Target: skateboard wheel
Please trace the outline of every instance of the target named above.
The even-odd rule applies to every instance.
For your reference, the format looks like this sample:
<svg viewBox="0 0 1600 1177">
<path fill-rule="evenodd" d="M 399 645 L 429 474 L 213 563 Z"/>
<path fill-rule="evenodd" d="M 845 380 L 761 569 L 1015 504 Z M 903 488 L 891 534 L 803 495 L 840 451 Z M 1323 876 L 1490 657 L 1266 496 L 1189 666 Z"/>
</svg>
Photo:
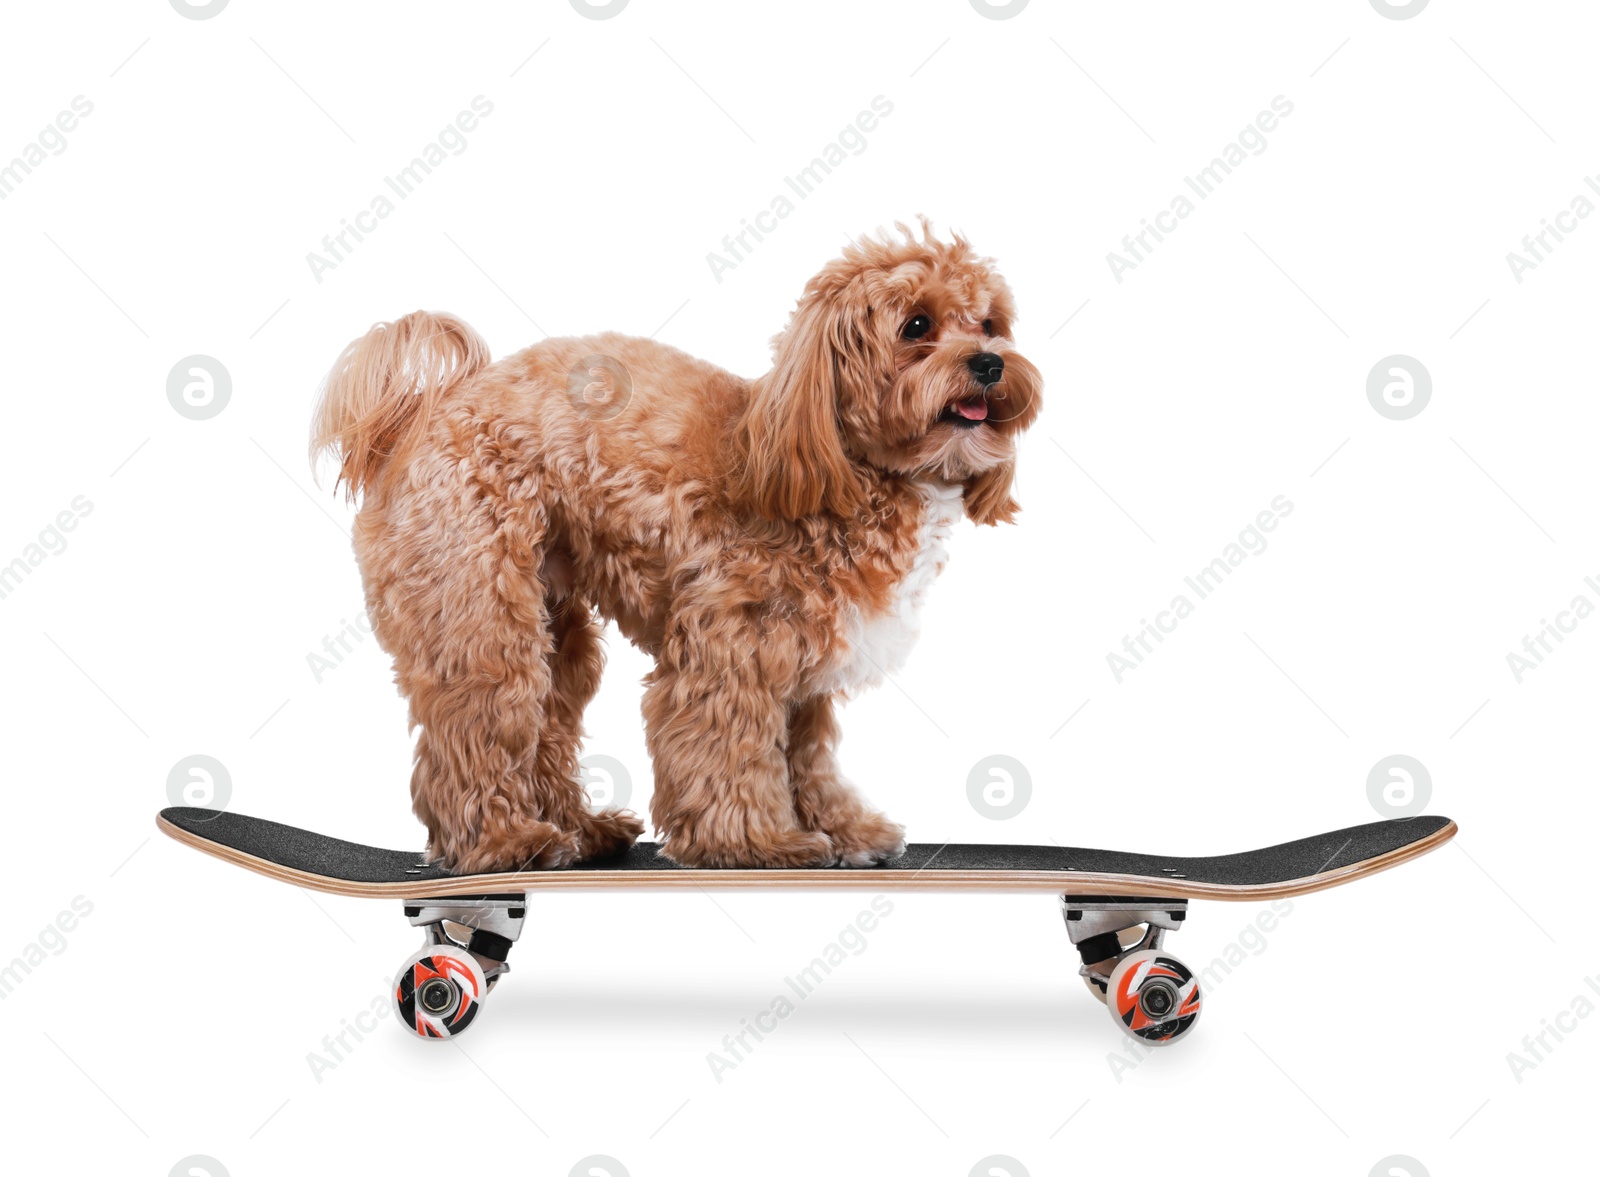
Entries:
<svg viewBox="0 0 1600 1177">
<path fill-rule="evenodd" d="M 488 988 L 482 968 L 468 951 L 450 945 L 428 945 L 411 955 L 402 966 L 395 980 L 394 998 L 400 1022 L 419 1037 L 431 1039 L 449 1038 L 464 1031 L 474 1020 Z"/>
<path fill-rule="evenodd" d="M 1180 960 L 1163 950 L 1141 950 L 1123 957 L 1111 974 L 1106 1001 L 1112 1016 L 1127 1034 L 1151 1045 L 1166 1045 L 1178 1040 L 1192 1030 L 1200 1012 L 1202 1000 L 1198 981 Z"/>
</svg>

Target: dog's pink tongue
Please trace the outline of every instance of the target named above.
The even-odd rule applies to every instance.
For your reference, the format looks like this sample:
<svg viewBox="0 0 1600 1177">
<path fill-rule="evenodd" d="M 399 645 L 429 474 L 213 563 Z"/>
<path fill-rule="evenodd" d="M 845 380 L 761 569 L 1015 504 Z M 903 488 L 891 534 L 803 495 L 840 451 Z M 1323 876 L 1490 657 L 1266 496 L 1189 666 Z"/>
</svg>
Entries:
<svg viewBox="0 0 1600 1177">
<path fill-rule="evenodd" d="M 958 402 L 955 407 L 960 416 L 968 420 L 979 421 L 985 420 L 988 415 L 988 404 L 985 398 L 979 397 L 971 400 Z"/>
</svg>

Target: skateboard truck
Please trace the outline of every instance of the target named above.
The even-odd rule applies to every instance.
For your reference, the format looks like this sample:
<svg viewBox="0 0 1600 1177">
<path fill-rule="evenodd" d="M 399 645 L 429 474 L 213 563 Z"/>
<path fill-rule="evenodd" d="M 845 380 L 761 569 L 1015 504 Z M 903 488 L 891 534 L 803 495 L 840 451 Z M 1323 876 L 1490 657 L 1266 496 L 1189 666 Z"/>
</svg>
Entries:
<svg viewBox="0 0 1600 1177">
<path fill-rule="evenodd" d="M 1079 972 L 1090 992 L 1106 1006 L 1122 1031 L 1149 1045 L 1168 1045 L 1187 1034 L 1196 1023 L 1202 1002 L 1199 984 L 1185 964 L 1162 947 L 1165 932 L 1179 930 L 1187 914 L 1187 899 L 1062 894 L 1059 902 L 1069 937 L 1079 951 L 1082 962 Z"/>
<path fill-rule="evenodd" d="M 509 969 L 506 959 L 525 922 L 526 895 L 516 894 L 404 900 L 404 912 L 411 925 L 424 928 L 424 946 L 405 960 L 396 978 L 394 998 L 401 1023 L 423 1038 L 449 1038 L 470 1026 L 485 995 Z"/>
</svg>

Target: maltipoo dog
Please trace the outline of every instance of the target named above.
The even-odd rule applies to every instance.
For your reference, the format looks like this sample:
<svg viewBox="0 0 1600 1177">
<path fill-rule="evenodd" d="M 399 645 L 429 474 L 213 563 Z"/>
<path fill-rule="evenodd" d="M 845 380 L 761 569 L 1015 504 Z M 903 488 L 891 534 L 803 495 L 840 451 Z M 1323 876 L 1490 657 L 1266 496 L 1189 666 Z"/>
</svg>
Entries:
<svg viewBox="0 0 1600 1177">
<path fill-rule="evenodd" d="M 655 777 L 651 814 L 672 860 L 697 867 L 798 867 L 877 864 L 903 851 L 903 829 L 869 806 L 836 767 L 838 701 L 900 667 L 918 630 L 918 608 L 946 558 L 944 542 L 962 513 L 981 525 L 1012 520 L 1017 437 L 1040 412 L 1041 374 L 1013 345 L 1014 299 L 1000 275 L 962 239 L 934 240 L 924 222 L 922 234 L 859 240 L 811 280 L 775 346 L 771 371 L 747 380 L 658 342 L 616 334 L 548 340 L 495 363 L 473 329 L 450 315 L 420 312 L 375 327 L 347 348 L 329 375 L 313 429 L 313 454 L 336 453 L 341 483 L 363 498 L 353 534 L 370 616 L 419 729 L 411 796 L 434 858 L 458 872 L 553 868 L 622 851 L 643 831 L 632 812 L 590 809 L 578 766 L 582 713 L 601 679 L 603 618 L 655 658 L 642 706 Z"/>
</svg>

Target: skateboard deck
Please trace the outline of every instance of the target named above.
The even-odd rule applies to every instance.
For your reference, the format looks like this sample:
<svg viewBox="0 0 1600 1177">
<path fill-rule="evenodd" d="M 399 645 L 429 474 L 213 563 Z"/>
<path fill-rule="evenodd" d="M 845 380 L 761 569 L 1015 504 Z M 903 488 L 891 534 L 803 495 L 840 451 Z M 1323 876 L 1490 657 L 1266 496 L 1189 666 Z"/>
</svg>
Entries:
<svg viewBox="0 0 1600 1177">
<path fill-rule="evenodd" d="M 338 895 L 400 899 L 410 924 L 424 929 L 424 946 L 404 960 L 396 979 L 391 1001 L 401 1024 L 423 1039 L 448 1039 L 472 1025 L 488 992 L 508 970 L 507 955 L 526 924 L 530 894 L 555 890 L 751 888 L 865 890 L 1047 891 L 1057 895 L 1063 921 L 1083 963 L 1078 975 L 1125 1033 L 1149 1045 L 1168 1045 L 1192 1032 L 1201 1010 L 1200 978 L 1164 946 L 1165 935 L 1182 927 L 1190 899 L 1259 900 L 1303 895 L 1379 872 L 1434 849 L 1455 835 L 1455 822 L 1438 815 L 1364 824 L 1242 853 L 1188 858 L 1052 845 L 912 844 L 895 860 L 869 868 L 762 869 L 685 867 L 664 858 L 655 844 L 641 843 L 614 857 L 552 870 L 453 875 L 414 852 L 380 849 L 249 816 L 209 809 L 177 807 L 161 811 L 156 822 L 164 833 L 211 856 L 285 882 Z"/>
<path fill-rule="evenodd" d="M 168 835 L 210 855 L 269 876 L 315 890 L 357 897 L 417 898 L 551 890 L 718 888 L 997 890 L 1246 901 L 1296 896 L 1334 886 L 1389 868 L 1434 849 L 1455 835 L 1455 822 L 1439 816 L 1367 823 L 1243 853 L 1204 857 L 1175 857 L 1054 845 L 910 844 L 903 856 L 873 868 L 686 868 L 663 857 L 654 843 L 638 843 L 622 855 L 559 869 L 455 875 L 424 861 L 419 853 L 375 848 L 232 812 L 177 806 L 161 811 L 157 825 Z"/>
</svg>

